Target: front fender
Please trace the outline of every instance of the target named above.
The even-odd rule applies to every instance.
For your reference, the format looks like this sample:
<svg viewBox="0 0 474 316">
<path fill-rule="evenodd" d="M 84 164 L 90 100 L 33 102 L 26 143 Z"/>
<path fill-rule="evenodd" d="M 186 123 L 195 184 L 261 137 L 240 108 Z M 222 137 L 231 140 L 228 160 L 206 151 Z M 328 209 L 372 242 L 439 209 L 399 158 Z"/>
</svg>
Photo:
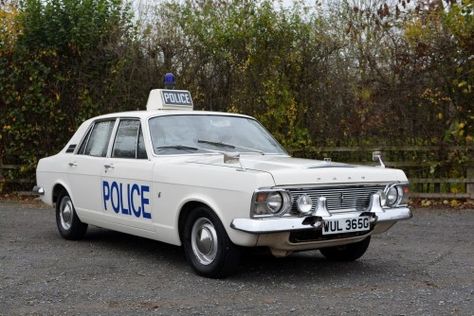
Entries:
<svg viewBox="0 0 474 316">
<path fill-rule="evenodd" d="M 231 228 L 231 223 L 233 219 L 232 212 L 226 212 L 225 205 L 219 205 L 223 202 L 220 203 L 215 199 L 209 196 L 194 193 L 187 196 L 180 201 L 179 206 L 179 212 L 177 212 L 175 219 L 175 227 L 179 228 L 179 219 L 180 215 L 184 208 L 187 203 L 194 202 L 200 203 L 208 207 L 216 214 L 223 225 L 230 239 L 234 244 L 242 246 L 255 246 L 257 242 L 257 236 L 253 234 L 250 234 L 236 230 Z M 175 237 L 179 239 L 179 232 L 177 228 Z"/>
</svg>

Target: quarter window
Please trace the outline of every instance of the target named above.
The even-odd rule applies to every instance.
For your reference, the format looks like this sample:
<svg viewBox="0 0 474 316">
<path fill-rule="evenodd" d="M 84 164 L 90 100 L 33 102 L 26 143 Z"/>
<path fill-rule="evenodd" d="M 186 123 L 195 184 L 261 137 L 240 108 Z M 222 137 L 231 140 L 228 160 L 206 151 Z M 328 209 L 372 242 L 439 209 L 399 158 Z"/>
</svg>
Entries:
<svg viewBox="0 0 474 316">
<path fill-rule="evenodd" d="M 93 156 L 101 157 L 105 157 L 107 153 L 107 150 L 111 133 L 115 122 L 113 119 L 109 121 L 101 121 L 96 123 L 93 128 L 87 140 L 86 138 L 87 143 L 84 150 L 83 154 Z"/>
</svg>

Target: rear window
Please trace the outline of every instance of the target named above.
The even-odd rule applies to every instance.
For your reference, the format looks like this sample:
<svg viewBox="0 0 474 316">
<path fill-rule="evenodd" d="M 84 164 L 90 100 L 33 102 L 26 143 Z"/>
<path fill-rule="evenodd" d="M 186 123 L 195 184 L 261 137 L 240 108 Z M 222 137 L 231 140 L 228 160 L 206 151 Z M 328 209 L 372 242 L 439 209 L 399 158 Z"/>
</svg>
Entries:
<svg viewBox="0 0 474 316">
<path fill-rule="evenodd" d="M 106 121 L 102 121 L 95 123 L 93 127 L 90 131 L 88 135 L 84 140 L 78 153 L 81 154 L 99 157 L 105 157 L 107 153 L 107 150 L 111 134 L 114 126 L 115 120 L 108 120 Z"/>
</svg>

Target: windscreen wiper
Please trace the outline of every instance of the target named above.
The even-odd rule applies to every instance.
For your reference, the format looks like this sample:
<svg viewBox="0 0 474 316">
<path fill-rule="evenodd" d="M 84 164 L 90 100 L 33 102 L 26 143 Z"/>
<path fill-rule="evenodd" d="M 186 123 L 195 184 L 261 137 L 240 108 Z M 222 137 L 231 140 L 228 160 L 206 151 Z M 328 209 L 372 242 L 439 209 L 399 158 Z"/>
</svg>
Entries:
<svg viewBox="0 0 474 316">
<path fill-rule="evenodd" d="M 159 146 L 155 148 L 159 150 L 165 149 L 169 149 L 186 150 L 190 150 L 195 151 L 199 150 L 199 148 L 190 146 L 182 145 L 165 145 L 163 146 Z"/>
<path fill-rule="evenodd" d="M 259 153 L 260 154 L 264 155 L 265 153 L 262 151 L 258 149 L 247 147 L 239 145 L 234 145 L 221 142 L 217 142 L 206 140 L 198 139 L 197 142 L 200 143 L 208 144 L 217 146 L 218 147 L 226 147 L 232 149 L 241 148 L 246 151 Z"/>
<path fill-rule="evenodd" d="M 213 142 L 215 141 L 204 140 L 198 139 L 197 142 L 200 143 L 208 144 L 217 146 L 218 147 L 227 147 L 233 149 L 237 148 L 234 145 L 228 144 L 221 142 Z"/>
</svg>

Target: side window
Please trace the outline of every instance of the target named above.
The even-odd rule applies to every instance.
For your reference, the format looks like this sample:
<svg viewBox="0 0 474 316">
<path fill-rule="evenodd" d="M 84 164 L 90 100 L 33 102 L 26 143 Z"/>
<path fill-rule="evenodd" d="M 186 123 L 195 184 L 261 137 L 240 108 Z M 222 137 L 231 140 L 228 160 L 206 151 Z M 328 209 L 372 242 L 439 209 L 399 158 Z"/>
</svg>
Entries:
<svg viewBox="0 0 474 316">
<path fill-rule="evenodd" d="M 140 120 L 129 120 L 125 119 L 120 121 L 115 140 L 112 153 L 112 157 L 117 158 L 136 158 L 138 146 L 137 141 L 139 133 L 140 127 Z"/>
<path fill-rule="evenodd" d="M 147 159 L 147 155 L 145 147 L 143 135 L 141 127 L 140 129 L 138 138 L 137 153 L 137 158 L 140 159 Z"/>
<path fill-rule="evenodd" d="M 84 149 L 83 154 L 93 156 L 102 157 L 106 157 L 110 136 L 112 132 L 115 120 L 110 120 L 108 121 L 101 121 L 96 123 L 93 128 L 88 137 L 88 141 L 86 138 L 86 144 Z M 82 153 L 82 147 L 79 153 Z"/>
</svg>

